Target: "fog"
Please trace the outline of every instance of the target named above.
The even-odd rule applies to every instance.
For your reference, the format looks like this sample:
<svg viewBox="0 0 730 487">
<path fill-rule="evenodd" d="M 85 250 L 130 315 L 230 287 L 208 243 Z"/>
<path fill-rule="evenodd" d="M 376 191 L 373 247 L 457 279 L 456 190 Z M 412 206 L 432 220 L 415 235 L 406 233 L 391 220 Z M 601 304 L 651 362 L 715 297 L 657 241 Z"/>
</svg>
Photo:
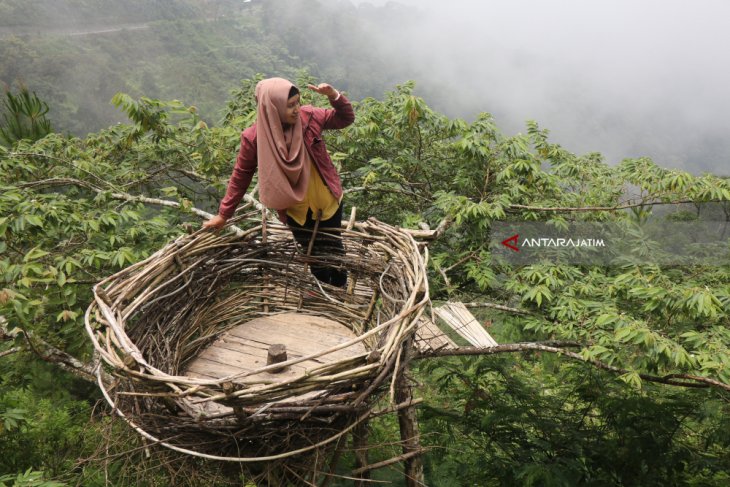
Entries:
<svg viewBox="0 0 730 487">
<path fill-rule="evenodd" d="M 380 97 L 396 83 L 411 79 L 417 82 L 416 93 L 424 97 L 430 106 L 450 116 L 471 120 L 478 112 L 491 112 L 506 135 L 525 131 L 525 120 L 534 120 L 551 131 L 551 139 L 576 153 L 601 152 L 612 165 L 627 157 L 650 156 L 661 166 L 730 175 L 730 141 L 727 118 L 730 113 L 730 69 L 726 52 L 730 42 L 730 2 L 723 0 L 455 0 L 438 2 L 434 0 L 309 0 L 256 0 L 249 2 L 187 0 L 162 4 L 140 0 L 88 2 L 87 11 L 70 1 L 36 0 L 34 15 L 15 15 L 25 21 L 37 21 L 33 26 L 7 24 L 0 14 L 0 37 L 23 31 L 25 38 L 3 38 L 7 54 L 0 61 L 0 83 L 11 85 L 17 79 L 30 81 L 51 104 L 54 116 L 65 110 L 66 130 L 81 134 L 86 127 L 95 130 L 124 117 L 108 104 L 116 90 L 154 97 L 178 98 L 202 108 L 209 119 L 215 120 L 213 105 L 222 106 L 227 93 L 242 79 L 257 72 L 288 77 L 298 68 L 309 67 L 320 80 L 347 84 L 354 98 L 370 95 Z M 49 61 L 34 63 L 34 55 L 51 53 L 54 34 L 66 51 Z M 202 19 L 211 25 L 194 27 L 183 23 L 159 22 L 148 29 L 145 22 L 166 19 Z M 259 28 L 252 20 L 251 8 L 268 16 Z M 126 18 L 110 8 L 127 9 L 133 4 L 140 7 Z M 225 22 L 238 13 L 239 28 Z M 11 3 L 22 6 L 22 2 L 0 2 L 0 12 Z M 86 53 L 80 60 L 71 56 Z"/>
<path fill-rule="evenodd" d="M 682 168 L 695 173 L 706 171 L 730 175 L 730 144 L 727 119 L 730 112 L 730 70 L 727 52 L 730 41 L 730 3 L 718 0 L 610 0 L 496 0 L 483 2 L 455 0 L 449 2 L 398 0 L 412 12 L 412 22 L 373 40 L 397 59 L 392 68 L 419 82 L 419 91 L 431 105 L 452 116 L 472 117 L 481 110 L 493 113 L 505 134 L 525 131 L 525 120 L 532 119 L 551 131 L 552 139 L 575 152 L 601 151 L 610 164 L 627 157 L 650 156 L 661 166 Z M 354 2 L 382 6 L 389 2 Z"/>
</svg>

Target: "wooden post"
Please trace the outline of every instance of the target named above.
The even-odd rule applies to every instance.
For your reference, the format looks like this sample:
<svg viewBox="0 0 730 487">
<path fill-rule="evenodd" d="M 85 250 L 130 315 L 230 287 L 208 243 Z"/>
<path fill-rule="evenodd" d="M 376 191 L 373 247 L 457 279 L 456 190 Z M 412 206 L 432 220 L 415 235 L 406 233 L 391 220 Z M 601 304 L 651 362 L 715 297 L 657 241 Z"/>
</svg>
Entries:
<svg viewBox="0 0 730 487">
<path fill-rule="evenodd" d="M 287 361 L 287 355 L 286 346 L 283 344 L 273 344 L 268 348 L 267 361 L 267 365 L 270 365 Z M 281 367 L 283 368 L 272 369 L 271 372 L 274 373 L 278 373 L 284 371 L 287 367 Z"/>
<path fill-rule="evenodd" d="M 351 271 L 350 273 L 350 277 L 347 291 L 347 295 L 352 298 L 358 278 L 357 274 Z M 356 207 L 353 207 L 351 211 L 351 215 L 345 230 L 351 230 L 354 226 L 356 214 Z"/>
<path fill-rule="evenodd" d="M 235 392 L 237 388 L 235 384 L 232 381 L 228 381 L 221 384 L 223 391 L 227 396 L 231 395 Z M 241 406 L 233 406 L 234 413 L 237 418 L 239 422 L 243 422 L 248 417 Z"/>
<path fill-rule="evenodd" d="M 323 479 L 319 487 L 328 487 L 332 481 L 335 477 L 334 473 L 338 464 L 344 448 L 346 444 L 345 438 L 338 439 L 336 448 L 330 460 L 329 465 L 328 472 L 323 475 Z M 315 483 L 315 479 L 313 479 L 313 483 Z"/>
<path fill-rule="evenodd" d="M 269 275 L 264 271 L 265 273 L 263 277 L 262 292 L 262 305 L 264 314 L 269 312 L 269 301 L 268 297 L 269 291 Z M 262 245 L 265 249 L 268 239 L 267 234 L 267 210 L 264 208 L 262 211 Z"/>
<path fill-rule="evenodd" d="M 420 437 L 416 413 L 415 406 L 409 406 L 398 411 L 398 415 L 403 455 L 413 454 L 404 460 L 405 474 L 405 485 L 408 487 L 425 487 L 424 479 L 423 464 L 420 456 L 416 452 L 421 452 Z M 394 373 L 398 374 L 395 385 L 395 399 L 397 404 L 409 402 L 413 399 L 411 387 L 408 383 L 405 373 L 407 369 L 405 368 L 399 371 L 397 369 Z"/>
<path fill-rule="evenodd" d="M 368 422 L 360 422 L 354 429 L 352 435 L 352 442 L 355 458 L 355 462 L 356 470 L 368 466 Z M 360 473 L 356 474 L 359 479 L 354 482 L 354 487 L 365 487 L 371 484 L 366 480 L 370 480 L 370 470 L 367 470 Z"/>
</svg>

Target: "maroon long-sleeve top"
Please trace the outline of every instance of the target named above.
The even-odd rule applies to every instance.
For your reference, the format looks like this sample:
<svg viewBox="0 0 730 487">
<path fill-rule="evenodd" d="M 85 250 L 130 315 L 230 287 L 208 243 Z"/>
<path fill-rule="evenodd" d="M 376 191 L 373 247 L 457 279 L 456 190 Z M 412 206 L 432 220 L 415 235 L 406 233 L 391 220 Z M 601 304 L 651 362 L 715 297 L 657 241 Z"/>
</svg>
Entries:
<svg viewBox="0 0 730 487">
<path fill-rule="evenodd" d="M 341 182 L 339 175 L 331 160 L 321 136 L 323 130 L 332 129 L 340 129 L 348 126 L 354 122 L 355 117 L 351 102 L 341 93 L 337 100 L 331 100 L 332 109 L 325 109 L 307 105 L 301 107 L 300 112 L 303 133 L 304 143 L 324 182 L 335 198 L 339 200 L 343 194 Z M 219 206 L 219 214 L 227 219 L 233 216 L 236 208 L 245 194 L 257 169 L 257 154 L 256 123 L 242 131 L 240 150 L 228 186 L 226 194 Z M 286 221 L 286 209 L 279 209 L 279 217 L 282 221 Z"/>
</svg>

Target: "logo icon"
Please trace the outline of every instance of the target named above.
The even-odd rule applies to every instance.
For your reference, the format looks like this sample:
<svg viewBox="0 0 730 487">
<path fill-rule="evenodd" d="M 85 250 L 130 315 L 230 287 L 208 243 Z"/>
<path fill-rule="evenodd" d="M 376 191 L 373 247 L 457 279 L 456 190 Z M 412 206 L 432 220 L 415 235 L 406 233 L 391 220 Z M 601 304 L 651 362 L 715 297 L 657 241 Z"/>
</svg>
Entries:
<svg viewBox="0 0 730 487">
<path fill-rule="evenodd" d="M 519 236 L 520 235 L 516 234 L 502 241 L 501 244 L 509 248 L 514 251 L 519 252 L 519 248 L 517 247 Z"/>
</svg>

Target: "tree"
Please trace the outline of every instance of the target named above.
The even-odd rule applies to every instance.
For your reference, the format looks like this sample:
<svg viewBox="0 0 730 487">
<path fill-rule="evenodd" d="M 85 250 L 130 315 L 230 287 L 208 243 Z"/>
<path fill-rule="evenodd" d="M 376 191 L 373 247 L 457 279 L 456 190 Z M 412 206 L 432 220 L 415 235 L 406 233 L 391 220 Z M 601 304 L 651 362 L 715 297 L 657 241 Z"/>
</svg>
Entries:
<svg viewBox="0 0 730 487">
<path fill-rule="evenodd" d="M 50 121 L 45 117 L 49 109 L 47 104 L 39 99 L 35 92 L 31 94 L 26 86 L 21 84 L 18 93 L 14 94 L 6 90 L 3 105 L 4 110 L 3 117 L 4 122 L 0 129 L 0 143 L 9 146 L 18 141 L 24 139 L 35 141 L 40 139 L 52 132 Z"/>
<path fill-rule="evenodd" d="M 730 192 L 727 180 L 662 169 L 648 159 L 629 159 L 612 168 L 596 154 L 574 155 L 548 140 L 547 132 L 530 122 L 526 134 L 502 135 L 487 113 L 470 123 L 450 119 L 431 110 L 407 82 L 379 100 L 367 98 L 357 104 L 355 125 L 326 139 L 345 181 L 347 205 L 357 206 L 360 217 L 372 216 L 413 229 L 424 222 L 437 229 L 439 237 L 430 244 L 432 300 L 459 299 L 478 307 L 477 317 L 493 322 L 491 331 L 502 345 L 489 351 L 464 349 L 460 353 L 490 356 L 422 360 L 417 376 L 428 400 L 421 419 L 436 448 L 448 447 L 447 436 L 462 442 L 460 455 L 450 451 L 427 464 L 431 478 L 461 482 L 454 472 L 465 470 L 465 480 L 536 485 L 602 482 L 608 485 L 641 482 L 723 485 L 730 443 L 727 436 L 730 291 L 727 266 L 690 266 L 628 265 L 624 267 L 572 266 L 547 262 L 515 268 L 493 259 L 487 243 L 491 227 L 497 221 L 629 221 L 657 206 L 693 202 L 705 209 L 712 201 L 727 212 Z M 0 360 L 0 400 L 27 388 L 42 372 L 18 373 L 38 356 L 52 358 L 83 377 L 84 371 L 73 363 L 90 361 L 90 350 L 81 326 L 92 283 L 149 255 L 216 207 L 230 173 L 241 130 L 253 120 L 253 79 L 242 82 L 218 128 L 202 122 L 196 109 L 180 103 L 117 95 L 114 100 L 132 121 L 80 139 L 51 134 L 37 141 L 22 140 L 0 151 L 0 314 L 7 319 Z M 56 467 L 33 446 L 22 444 L 28 451 L 14 458 L 35 458 L 34 464 L 11 464 L 17 473 L 33 467 L 58 473 L 84 454 L 71 450 L 65 464 Z M 33 397 L 1 403 L 0 415 L 26 407 Z M 631 464 L 623 476 L 604 457 L 612 455 Z M 115 465 L 120 478 L 128 478 L 134 466 Z M 625 201 L 628 186 L 640 190 L 639 197 Z M 82 463 L 99 474 L 99 460 Z M 75 384 L 79 399 L 94 396 Z M 63 387 L 78 383 L 66 376 Z M 669 457 L 655 458 L 658 447 Z"/>
<path fill-rule="evenodd" d="M 479 484 L 572 485 L 604 479 L 607 483 L 646 484 L 705 482 L 709 485 L 722 485 L 727 435 L 717 435 L 721 422 L 707 421 L 705 403 L 710 410 L 727 412 L 729 296 L 727 260 L 715 266 L 626 265 L 622 267 L 570 266 L 548 262 L 518 267 L 505 265 L 494 259 L 487 244 L 493 222 L 546 220 L 557 225 L 573 221 L 630 221 L 646 216 L 655 206 L 693 202 L 706 212 L 721 209 L 722 219 L 728 218 L 728 179 L 665 170 L 646 158 L 626 160 L 614 168 L 604 163 L 599 154 L 575 155 L 548 141 L 547 132 L 531 122 L 525 135 L 502 136 L 486 113 L 471 124 L 434 114 L 405 84 L 382 100 L 366 99 L 358 107 L 358 123 L 336 140 L 349 177 L 349 199 L 363 211 L 409 227 L 422 220 L 435 227 L 438 222 L 452 221 L 440 239 L 430 245 L 432 299 L 459 299 L 479 306 L 479 318 L 494 323 L 490 330 L 500 342 L 557 342 L 580 344 L 580 351 L 507 345 L 491 351 L 506 353 L 535 350 L 544 355 L 506 361 L 501 378 L 508 385 L 501 398 L 497 383 L 488 379 L 495 362 L 486 358 L 424 364 L 423 380 L 438 388 L 444 407 L 431 410 L 426 426 L 439 434 L 436 445 L 473 445 L 466 457 L 462 448 L 456 448 L 451 463 L 438 453 L 433 464 L 444 468 L 442 479 L 455 478 L 466 462 Z M 667 448 L 688 449 L 697 455 L 677 462 L 684 474 L 651 468 L 652 460 L 633 448 L 626 453 L 650 472 L 639 480 L 626 478 L 631 469 L 590 463 L 599 457 L 565 448 L 587 448 L 575 440 L 587 416 L 586 428 L 615 428 L 625 445 L 665 431 Z M 580 382 L 590 371 L 544 357 L 545 351 L 611 371 L 620 382 L 602 376 L 599 399 L 584 400 L 574 391 L 555 397 L 554 415 L 534 415 L 529 412 L 546 410 L 541 391 L 564 383 L 570 391 L 587 390 Z M 668 419 L 675 429 L 657 424 L 634 425 L 631 418 L 657 407 L 656 416 Z M 648 385 L 652 382 L 688 386 L 687 391 L 668 391 Z M 620 406 L 614 395 L 630 398 L 622 420 L 617 422 Z M 509 428 L 524 439 L 515 445 L 515 436 L 495 434 L 495 428 Z M 483 466 L 495 461 L 498 448 L 513 449 L 490 469 Z M 641 196 L 627 200 L 626 188 L 635 188 Z M 693 443 L 693 432 L 702 430 L 703 443 Z M 610 454 L 610 438 L 598 446 Z M 565 409 L 565 396 L 579 400 Z M 702 465 L 700 452 L 707 455 L 710 464 Z M 572 439 L 560 434 L 562 426 L 567 428 Z"/>
</svg>

